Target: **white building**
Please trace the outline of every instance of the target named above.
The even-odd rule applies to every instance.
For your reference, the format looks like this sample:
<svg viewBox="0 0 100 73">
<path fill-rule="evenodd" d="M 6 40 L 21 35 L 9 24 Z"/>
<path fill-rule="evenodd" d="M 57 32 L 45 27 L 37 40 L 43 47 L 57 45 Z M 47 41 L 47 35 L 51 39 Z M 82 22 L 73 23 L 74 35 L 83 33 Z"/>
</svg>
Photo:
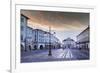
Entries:
<svg viewBox="0 0 100 73">
<path fill-rule="evenodd" d="M 54 35 L 56 34 L 51 34 L 48 32 L 47 31 L 44 35 L 45 39 L 44 38 L 45 42 L 45 47 L 48 48 L 49 48 L 49 44 L 50 45 L 52 46 L 50 47 L 55 49 L 56 48 L 57 49 L 58 47 L 59 49 L 61 45 L 59 44 L 61 44 L 59 39 Z"/>
<path fill-rule="evenodd" d="M 34 29 L 28 26 L 27 25 L 26 32 L 26 44 L 27 50 L 31 50 L 35 48 L 33 48 L 33 43 L 35 40 L 35 34 Z"/>
<path fill-rule="evenodd" d="M 90 47 L 89 46 L 90 39 L 89 38 L 90 31 L 89 33 L 89 28 L 88 26 L 85 30 L 80 33 L 77 37 L 77 44 L 78 48 L 83 49 L 89 50 Z"/>
<path fill-rule="evenodd" d="M 21 18 L 20 16 L 21 20 L 20 18 L 21 24 L 20 28 L 21 26 L 21 35 L 20 33 L 21 37 L 21 50 L 27 50 L 25 49 L 26 45 L 25 47 L 26 36 L 26 32 L 27 24 L 28 17 L 25 16 L 21 14 Z"/>
<path fill-rule="evenodd" d="M 63 48 L 67 48 L 65 49 L 71 48 L 75 48 L 76 47 L 76 43 L 73 39 L 69 38 L 65 39 L 63 41 Z"/>
<path fill-rule="evenodd" d="M 34 48 L 39 49 L 48 49 L 51 44 L 51 48 L 58 48 L 60 46 L 60 42 L 59 39 L 52 34 L 51 34 L 48 32 L 38 29 L 34 29 L 35 33 L 35 39 L 34 44 Z"/>
<path fill-rule="evenodd" d="M 44 40 L 44 34 L 45 32 L 39 29 L 34 29 L 35 34 L 34 35 L 34 39 L 35 37 L 34 42 L 34 49 L 43 49 L 45 45 Z"/>
</svg>

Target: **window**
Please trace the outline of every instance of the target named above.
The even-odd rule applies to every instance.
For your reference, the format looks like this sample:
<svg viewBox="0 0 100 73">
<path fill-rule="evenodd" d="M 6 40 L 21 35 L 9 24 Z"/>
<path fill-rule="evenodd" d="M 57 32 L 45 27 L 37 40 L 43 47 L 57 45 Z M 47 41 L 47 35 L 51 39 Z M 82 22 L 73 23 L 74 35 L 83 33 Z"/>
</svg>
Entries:
<svg viewBox="0 0 100 73">
<path fill-rule="evenodd" d="M 21 18 L 21 22 L 24 22 L 24 18 L 22 16 Z"/>
</svg>

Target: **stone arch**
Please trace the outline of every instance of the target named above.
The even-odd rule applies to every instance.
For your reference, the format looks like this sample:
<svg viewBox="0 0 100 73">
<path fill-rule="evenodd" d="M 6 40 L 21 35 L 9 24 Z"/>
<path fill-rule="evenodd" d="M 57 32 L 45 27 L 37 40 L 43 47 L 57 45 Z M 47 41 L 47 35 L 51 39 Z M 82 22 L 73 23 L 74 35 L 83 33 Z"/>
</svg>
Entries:
<svg viewBox="0 0 100 73">
<path fill-rule="evenodd" d="M 43 49 L 43 45 L 40 45 L 40 49 Z"/>
<path fill-rule="evenodd" d="M 30 44 L 28 47 L 29 47 L 29 50 L 33 49 L 32 48 Z"/>
<path fill-rule="evenodd" d="M 34 45 L 34 49 L 36 50 L 37 49 L 37 45 Z"/>
</svg>

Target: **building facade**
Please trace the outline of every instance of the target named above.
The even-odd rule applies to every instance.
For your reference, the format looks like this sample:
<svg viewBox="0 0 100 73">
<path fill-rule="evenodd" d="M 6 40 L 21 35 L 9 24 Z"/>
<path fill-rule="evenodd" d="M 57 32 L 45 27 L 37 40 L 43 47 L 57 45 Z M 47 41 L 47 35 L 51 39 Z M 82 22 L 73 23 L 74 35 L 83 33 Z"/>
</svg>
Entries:
<svg viewBox="0 0 100 73">
<path fill-rule="evenodd" d="M 26 32 L 26 44 L 27 50 L 32 50 L 33 48 L 33 43 L 35 40 L 35 35 L 34 37 L 35 34 L 34 29 L 28 26 L 27 25 Z"/>
<path fill-rule="evenodd" d="M 70 48 L 71 49 L 76 47 L 76 43 L 73 39 L 69 38 L 65 39 L 63 41 L 63 48 L 65 49 L 66 47 L 66 49 Z"/>
<path fill-rule="evenodd" d="M 35 32 L 34 36 L 35 40 L 34 38 L 34 45 L 33 43 L 34 49 L 44 49 L 44 34 L 45 32 L 39 29 L 34 29 L 34 34 Z"/>
<path fill-rule="evenodd" d="M 89 44 L 90 40 L 89 35 L 90 35 L 89 28 L 88 26 L 85 30 L 80 33 L 77 37 L 77 47 L 81 49 L 88 50 L 89 50 L 90 47 L 89 46 L 90 42 Z"/>
<path fill-rule="evenodd" d="M 20 36 L 21 34 L 21 50 L 26 50 L 25 41 L 26 43 L 26 31 L 27 25 L 28 17 L 25 16 L 21 14 L 20 21 L 21 26 L 20 24 L 21 32 Z"/>
<path fill-rule="evenodd" d="M 49 47 L 50 45 L 52 49 L 53 48 L 58 48 L 60 46 L 60 42 L 59 39 L 52 34 L 48 32 L 44 31 L 40 29 L 34 29 L 35 35 L 34 48 L 35 49 L 46 49 L 51 48 Z"/>
</svg>

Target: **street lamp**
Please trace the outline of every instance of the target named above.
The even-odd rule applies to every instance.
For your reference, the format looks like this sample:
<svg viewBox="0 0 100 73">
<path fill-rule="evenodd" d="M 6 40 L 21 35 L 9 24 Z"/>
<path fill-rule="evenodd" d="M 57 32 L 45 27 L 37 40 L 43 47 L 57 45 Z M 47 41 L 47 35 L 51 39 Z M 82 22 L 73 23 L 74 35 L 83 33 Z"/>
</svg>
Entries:
<svg viewBox="0 0 100 73">
<path fill-rule="evenodd" d="M 49 26 L 49 33 L 48 34 L 50 34 L 48 35 L 48 39 L 49 39 L 49 51 L 48 51 L 48 56 L 52 56 L 52 50 L 51 50 L 51 26 Z M 45 32 L 44 36 L 45 35 L 45 37 L 46 37 L 47 33 Z M 46 46 L 46 41 L 45 41 L 45 46 Z M 54 32 L 55 35 L 55 32 Z M 46 38 L 45 39 L 46 39 Z"/>
<path fill-rule="evenodd" d="M 51 26 L 49 26 L 49 51 L 48 56 L 52 56 L 51 45 Z"/>
</svg>

